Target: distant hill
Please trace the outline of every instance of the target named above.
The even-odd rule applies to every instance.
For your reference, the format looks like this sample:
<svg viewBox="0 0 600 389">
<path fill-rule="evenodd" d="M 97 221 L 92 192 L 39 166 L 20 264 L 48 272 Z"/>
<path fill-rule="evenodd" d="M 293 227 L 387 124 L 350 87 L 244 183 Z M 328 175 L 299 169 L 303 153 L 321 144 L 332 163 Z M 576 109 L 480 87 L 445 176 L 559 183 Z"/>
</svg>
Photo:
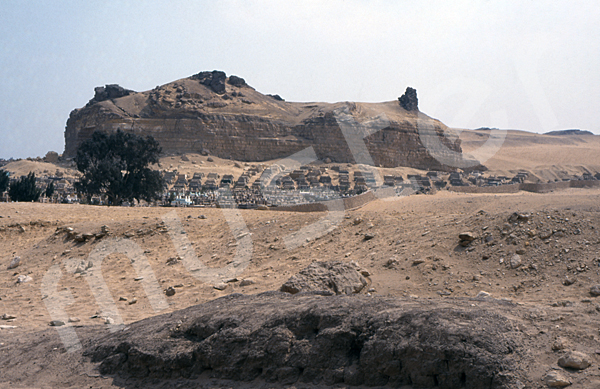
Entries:
<svg viewBox="0 0 600 389">
<path fill-rule="evenodd" d="M 385 167 L 407 166 L 421 169 L 452 170 L 431 156 L 421 142 L 417 125 L 427 122 L 448 150 L 461 154 L 460 138 L 446 134 L 447 128 L 444 124 L 419 112 L 417 106 L 416 91 L 411 88 L 402 100 L 377 103 L 356 103 L 350 102 L 328 103 L 306 103 L 288 102 L 277 95 L 266 95 L 256 91 L 242 78 L 217 71 L 199 73 L 143 92 L 136 92 L 114 85 L 95 88 L 95 95 L 85 107 L 73 110 L 67 122 L 65 133 L 65 157 L 73 157 L 82 141 L 89 138 L 95 130 L 112 131 L 119 129 L 152 136 L 159 141 L 165 154 L 200 153 L 241 161 L 256 162 L 288 157 L 311 146 L 319 159 L 348 163 L 356 162 L 336 119 L 337 112 L 344 111 L 354 120 L 361 122 L 384 114 L 389 122 L 388 126 L 370 134 L 364 129 L 364 141 L 375 165 Z"/>
<path fill-rule="evenodd" d="M 489 174 L 511 176 L 520 171 L 526 171 L 530 174 L 530 178 L 537 177 L 540 182 L 559 180 L 588 173 L 594 174 L 600 171 L 600 136 L 594 136 L 588 131 L 573 130 L 553 131 L 545 134 L 541 134 L 517 130 L 507 130 L 505 138 L 501 148 L 489 159 L 481 162 L 487 167 Z M 476 130 L 463 130 L 460 134 L 461 146 L 465 154 L 471 153 L 483 146 L 489 137 L 489 129 L 478 129 Z"/>
<path fill-rule="evenodd" d="M 551 131 L 544 134 L 546 135 L 587 135 L 595 135 L 591 132 L 586 130 L 572 129 L 569 129 L 565 130 L 561 130 Z"/>
</svg>

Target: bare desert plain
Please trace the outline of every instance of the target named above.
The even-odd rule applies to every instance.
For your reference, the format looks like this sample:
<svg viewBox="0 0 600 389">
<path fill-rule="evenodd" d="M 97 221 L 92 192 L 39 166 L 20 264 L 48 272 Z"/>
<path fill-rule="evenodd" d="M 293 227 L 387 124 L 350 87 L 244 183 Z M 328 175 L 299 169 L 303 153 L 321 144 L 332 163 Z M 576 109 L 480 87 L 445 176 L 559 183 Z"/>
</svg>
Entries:
<svg viewBox="0 0 600 389">
<path fill-rule="evenodd" d="M 543 193 L 460 193 L 441 189 L 435 193 L 377 199 L 355 209 L 347 209 L 337 213 L 260 210 L 226 210 L 217 208 L 113 207 L 72 204 L 0 203 L 0 372 L 0 386 L 13 388 L 262 387 L 332 387 L 489 388 L 600 387 L 600 348 L 598 320 L 600 313 L 600 188 L 571 188 Z M 490 174 L 511 174 L 525 170 L 538 182 L 598 171 L 600 146 L 596 136 L 550 136 L 511 131 L 499 152 L 486 163 Z M 285 293 L 282 286 L 302 274 L 327 278 L 328 292 Z M 164 157 L 162 164 L 176 163 L 180 169 L 235 169 L 233 161 L 221 160 L 192 165 L 174 157 Z M 464 152 L 476 147 L 484 131 L 462 131 Z M 317 369 L 310 363 L 325 352 L 331 366 Z M 339 283 L 352 285 L 358 278 L 363 284 L 352 290 L 335 290 Z M 315 263 L 328 263 L 331 274 L 314 272 Z M 10 171 L 35 162 L 21 161 L 6 166 Z M 327 229 L 317 228 L 324 219 Z"/>
</svg>

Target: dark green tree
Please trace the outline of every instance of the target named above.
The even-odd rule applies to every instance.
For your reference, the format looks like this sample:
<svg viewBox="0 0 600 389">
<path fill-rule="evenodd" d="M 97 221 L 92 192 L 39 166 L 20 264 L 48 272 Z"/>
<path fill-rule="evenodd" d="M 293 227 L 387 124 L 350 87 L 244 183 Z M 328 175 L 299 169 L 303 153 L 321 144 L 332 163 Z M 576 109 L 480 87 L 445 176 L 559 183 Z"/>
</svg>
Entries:
<svg viewBox="0 0 600 389">
<path fill-rule="evenodd" d="M 26 177 L 24 176 L 10 183 L 8 193 L 12 201 L 20 201 L 22 202 L 37 201 L 44 190 L 36 186 L 36 180 L 34 172 L 30 172 Z"/>
<path fill-rule="evenodd" d="M 55 188 L 54 185 L 54 181 L 51 181 L 47 186 L 45 190 L 45 195 L 47 198 L 51 198 L 54 193 Z"/>
<path fill-rule="evenodd" d="M 2 193 L 8 189 L 10 179 L 9 178 L 9 173 L 6 171 L 2 169 L 0 169 L 0 193 Z"/>
<path fill-rule="evenodd" d="M 160 198 L 165 186 L 161 173 L 151 169 L 149 165 L 158 163 L 161 149 L 157 141 L 151 136 L 144 137 L 119 130 L 110 134 L 97 131 L 93 133 L 91 138 L 83 142 L 78 149 L 75 159 L 78 169 L 82 174 L 81 179 L 74 184 L 78 192 L 85 195 L 89 198 L 93 195 L 106 196 L 109 205 L 119 205 L 124 201 L 142 200 L 151 201 Z"/>
</svg>

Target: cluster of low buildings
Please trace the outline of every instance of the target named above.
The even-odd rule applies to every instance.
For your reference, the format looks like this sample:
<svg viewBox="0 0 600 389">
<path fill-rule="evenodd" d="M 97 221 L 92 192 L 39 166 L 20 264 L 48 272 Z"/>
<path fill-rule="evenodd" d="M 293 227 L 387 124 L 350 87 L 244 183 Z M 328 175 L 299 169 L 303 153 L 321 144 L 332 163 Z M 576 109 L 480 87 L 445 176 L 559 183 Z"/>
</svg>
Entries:
<svg viewBox="0 0 600 389">
<path fill-rule="evenodd" d="M 310 165 L 291 168 L 275 164 L 270 166 L 258 165 L 245 166 L 241 175 L 235 176 L 229 173 L 209 172 L 195 172 L 189 175 L 175 171 L 162 171 L 167 186 L 161 200 L 155 205 L 253 208 L 275 206 L 284 206 L 325 201 L 354 196 L 372 189 L 385 188 L 396 188 L 396 193 L 400 194 L 404 188 L 410 187 L 415 193 L 427 193 L 453 186 L 476 186 L 480 187 L 505 185 L 523 183 L 528 177 L 528 172 L 519 172 L 513 176 L 486 176 L 479 171 L 465 172 L 442 172 L 430 171 L 425 174 L 391 175 L 393 174 L 380 175 L 376 169 L 351 169 L 349 165 L 317 166 Z M 38 187 L 45 188 L 54 183 L 54 193 L 50 199 L 44 196 L 39 201 L 50 202 L 71 203 L 80 201 L 74 187 L 76 178 L 66 177 L 57 170 L 55 174 L 36 177 Z M 600 174 L 585 173 L 580 177 L 573 178 L 581 180 L 600 180 Z M 102 199 L 93 197 L 91 203 L 102 204 Z M 0 167 L 9 161 L 0 160 Z"/>
</svg>

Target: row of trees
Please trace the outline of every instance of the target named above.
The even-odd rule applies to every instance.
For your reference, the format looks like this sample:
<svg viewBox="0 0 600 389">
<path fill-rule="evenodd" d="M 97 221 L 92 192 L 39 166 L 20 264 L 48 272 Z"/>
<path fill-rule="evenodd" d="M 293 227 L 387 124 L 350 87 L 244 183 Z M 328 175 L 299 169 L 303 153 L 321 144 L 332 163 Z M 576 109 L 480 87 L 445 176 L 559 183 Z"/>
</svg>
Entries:
<svg viewBox="0 0 600 389">
<path fill-rule="evenodd" d="M 12 201 L 27 201 L 25 202 L 33 201 L 37 201 L 43 193 L 48 197 L 52 196 L 54 192 L 54 183 L 52 182 L 48 185 L 45 190 L 37 187 L 36 182 L 35 173 L 31 172 L 26 176 L 20 178 L 10 183 L 9 173 L 1 169 L 0 170 L 0 194 L 8 190 L 8 194 Z"/>
<path fill-rule="evenodd" d="M 75 184 L 75 189 L 90 202 L 92 196 L 96 195 L 105 198 L 108 205 L 119 205 L 126 201 L 142 200 L 151 201 L 161 198 L 165 185 L 164 180 L 160 172 L 150 169 L 149 165 L 159 163 L 159 156 L 161 149 L 157 141 L 150 136 L 144 137 L 119 130 L 110 134 L 97 131 L 93 133 L 92 137 L 82 143 L 78 150 L 75 160 L 78 169 L 81 173 L 81 177 Z M 36 176 L 33 172 L 10 183 L 8 173 L 0 169 L 0 193 L 8 190 L 9 197 L 14 201 L 37 201 L 44 191 L 36 186 Z M 54 192 L 54 184 L 50 183 L 45 190 L 46 197 L 51 197 Z"/>
</svg>

